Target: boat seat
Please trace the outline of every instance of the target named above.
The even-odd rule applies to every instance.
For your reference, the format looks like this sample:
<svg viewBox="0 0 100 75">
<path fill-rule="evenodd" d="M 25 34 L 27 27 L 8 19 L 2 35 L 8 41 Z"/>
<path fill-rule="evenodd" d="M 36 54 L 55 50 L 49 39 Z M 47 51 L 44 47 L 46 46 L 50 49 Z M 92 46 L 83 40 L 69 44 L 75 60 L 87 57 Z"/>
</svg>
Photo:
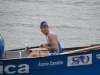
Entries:
<svg viewBox="0 0 100 75">
<path fill-rule="evenodd" d="M 4 56 L 5 59 L 9 59 L 18 58 L 23 58 L 27 57 L 30 53 L 30 51 L 22 50 L 20 51 L 5 51 L 3 56 Z"/>
</svg>

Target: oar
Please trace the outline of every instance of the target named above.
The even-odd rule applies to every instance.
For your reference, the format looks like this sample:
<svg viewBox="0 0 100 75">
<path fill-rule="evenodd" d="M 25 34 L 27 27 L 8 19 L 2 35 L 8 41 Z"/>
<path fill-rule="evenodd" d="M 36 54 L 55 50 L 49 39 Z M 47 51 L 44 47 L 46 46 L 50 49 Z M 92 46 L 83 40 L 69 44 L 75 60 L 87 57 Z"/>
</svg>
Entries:
<svg viewBox="0 0 100 75">
<path fill-rule="evenodd" d="M 28 49 L 27 50 L 35 48 L 39 48 L 39 46 L 35 46 L 31 47 L 27 46 L 28 47 L 16 49 L 8 50 L 6 51 L 15 51 L 24 50 Z"/>
<path fill-rule="evenodd" d="M 75 50 L 62 53 L 60 54 L 69 54 L 76 53 L 89 51 L 94 50 L 100 49 L 100 45 L 96 46 L 86 48 Z"/>
</svg>

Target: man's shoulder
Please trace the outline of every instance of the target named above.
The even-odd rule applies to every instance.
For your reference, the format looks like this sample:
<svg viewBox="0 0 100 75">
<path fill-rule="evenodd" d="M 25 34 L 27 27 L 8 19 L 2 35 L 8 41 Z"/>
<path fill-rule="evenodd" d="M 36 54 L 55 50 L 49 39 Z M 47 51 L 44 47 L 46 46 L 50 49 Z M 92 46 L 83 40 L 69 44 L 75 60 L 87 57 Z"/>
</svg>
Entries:
<svg viewBox="0 0 100 75">
<path fill-rule="evenodd" d="M 54 32 L 49 32 L 49 34 L 57 35 L 54 33 Z"/>
<path fill-rule="evenodd" d="M 53 32 L 49 32 L 49 35 L 47 36 L 54 36 L 57 35 Z"/>
<path fill-rule="evenodd" d="M 51 38 L 52 39 L 56 37 L 57 36 L 53 33 L 50 33 L 48 36 L 49 40 Z"/>
</svg>

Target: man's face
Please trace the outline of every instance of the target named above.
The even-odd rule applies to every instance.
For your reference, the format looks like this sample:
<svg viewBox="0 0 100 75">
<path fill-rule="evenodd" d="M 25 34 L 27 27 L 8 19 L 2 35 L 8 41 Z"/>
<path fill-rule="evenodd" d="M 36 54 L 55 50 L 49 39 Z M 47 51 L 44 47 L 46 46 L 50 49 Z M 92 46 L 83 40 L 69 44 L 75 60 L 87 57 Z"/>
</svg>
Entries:
<svg viewBox="0 0 100 75">
<path fill-rule="evenodd" d="M 42 33 L 46 35 L 47 35 L 49 31 L 49 27 L 43 27 L 41 28 L 40 28 Z"/>
</svg>

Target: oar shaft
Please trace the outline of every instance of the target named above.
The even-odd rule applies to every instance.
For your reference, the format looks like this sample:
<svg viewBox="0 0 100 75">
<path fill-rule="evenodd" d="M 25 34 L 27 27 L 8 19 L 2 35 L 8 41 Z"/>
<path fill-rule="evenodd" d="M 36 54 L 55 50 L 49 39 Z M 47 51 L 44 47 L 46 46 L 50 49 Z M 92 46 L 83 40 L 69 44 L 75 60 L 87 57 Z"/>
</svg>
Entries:
<svg viewBox="0 0 100 75">
<path fill-rule="evenodd" d="M 6 50 L 9 51 L 16 51 L 28 49 L 39 48 L 39 46 L 35 46 L 31 47 L 27 46 L 28 47 L 16 49 L 10 50 Z"/>
<path fill-rule="evenodd" d="M 100 45 L 96 46 L 86 48 L 75 50 L 62 53 L 60 54 L 69 54 L 82 52 L 93 50 L 100 49 Z"/>
</svg>

